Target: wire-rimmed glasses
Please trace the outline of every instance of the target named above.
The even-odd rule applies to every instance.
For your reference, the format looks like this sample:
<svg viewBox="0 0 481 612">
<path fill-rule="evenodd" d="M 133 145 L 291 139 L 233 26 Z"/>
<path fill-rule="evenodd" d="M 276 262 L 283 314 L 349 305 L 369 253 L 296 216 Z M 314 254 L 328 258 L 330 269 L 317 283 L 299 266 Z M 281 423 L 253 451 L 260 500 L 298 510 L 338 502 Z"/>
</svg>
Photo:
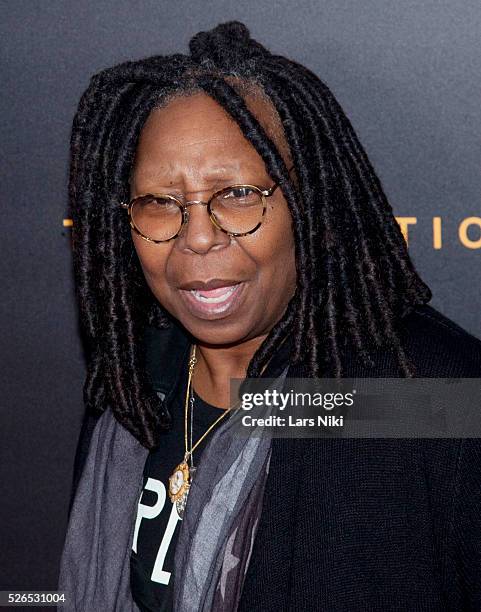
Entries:
<svg viewBox="0 0 481 612">
<path fill-rule="evenodd" d="M 206 206 L 211 220 L 215 227 L 232 236 L 242 236 L 254 233 L 261 226 L 267 206 L 266 198 L 272 196 L 279 183 L 275 183 L 268 189 L 263 189 L 255 185 L 247 184 L 235 184 L 221 189 L 214 192 L 207 201 L 193 200 L 183 202 L 181 198 L 170 194 L 145 194 L 134 197 L 128 203 L 124 202 L 119 203 L 123 208 L 127 209 L 131 228 L 141 237 L 150 242 L 158 243 L 167 242 L 176 238 L 188 221 L 189 217 L 188 207 L 194 204 L 200 204 Z M 293 165 L 287 170 L 291 172 Z"/>
</svg>

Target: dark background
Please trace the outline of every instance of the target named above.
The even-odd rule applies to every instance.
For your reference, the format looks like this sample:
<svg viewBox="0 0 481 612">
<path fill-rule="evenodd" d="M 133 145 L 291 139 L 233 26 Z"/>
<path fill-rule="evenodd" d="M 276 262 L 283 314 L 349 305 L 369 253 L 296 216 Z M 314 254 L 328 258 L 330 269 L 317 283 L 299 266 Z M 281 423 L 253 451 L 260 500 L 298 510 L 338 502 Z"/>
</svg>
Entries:
<svg viewBox="0 0 481 612">
<path fill-rule="evenodd" d="M 481 336 L 480 264 L 481 260 L 481 140 L 481 2 L 475 1 L 331 0 L 290 2 L 259 0 L 243 2 L 200 1 L 24 1 L 1 1 L 1 161 L 2 329 L 0 476 L 0 589 L 56 589 L 59 557 L 65 532 L 74 453 L 82 415 L 83 356 L 78 337 L 76 308 L 73 292 L 68 228 L 64 228 L 70 126 L 79 98 L 93 73 L 118 62 L 148 55 L 186 52 L 190 36 L 231 18 L 243 21 L 263 44 L 310 67 L 328 84 L 351 120 L 380 177 L 397 217 L 416 217 L 418 223 L 410 228 L 409 247 L 416 266 L 435 294 L 431 304 L 477 336 Z M 478 248 L 467 248 L 458 237 L 458 224 L 467 217 L 477 217 L 467 236 Z M 441 249 L 433 249 L 432 217 L 443 219 L 443 241 Z"/>
</svg>

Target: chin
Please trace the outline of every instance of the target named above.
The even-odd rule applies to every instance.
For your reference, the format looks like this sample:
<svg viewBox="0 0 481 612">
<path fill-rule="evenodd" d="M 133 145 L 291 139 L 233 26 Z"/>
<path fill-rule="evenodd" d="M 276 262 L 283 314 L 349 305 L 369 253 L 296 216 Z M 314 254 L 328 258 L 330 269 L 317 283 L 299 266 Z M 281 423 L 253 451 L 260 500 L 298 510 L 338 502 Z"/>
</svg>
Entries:
<svg viewBox="0 0 481 612">
<path fill-rule="evenodd" d="M 194 321 L 190 318 L 179 317 L 178 319 L 188 332 L 198 340 L 201 344 L 218 345 L 223 345 L 237 344 L 255 336 L 251 331 L 255 326 L 249 325 L 247 322 L 243 323 L 238 320 L 233 322 L 226 319 L 220 319 L 204 321 Z"/>
</svg>

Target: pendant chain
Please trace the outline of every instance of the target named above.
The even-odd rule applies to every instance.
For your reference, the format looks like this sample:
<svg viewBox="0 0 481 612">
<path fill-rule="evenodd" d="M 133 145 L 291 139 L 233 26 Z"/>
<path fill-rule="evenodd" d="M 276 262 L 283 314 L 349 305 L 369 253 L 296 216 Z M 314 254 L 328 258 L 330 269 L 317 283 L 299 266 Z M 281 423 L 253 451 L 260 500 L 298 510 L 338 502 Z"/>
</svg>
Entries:
<svg viewBox="0 0 481 612">
<path fill-rule="evenodd" d="M 184 460 L 186 461 L 188 457 L 192 458 L 192 454 L 195 449 L 215 426 L 232 408 L 232 407 L 225 409 L 221 415 L 212 423 L 202 436 L 198 440 L 192 447 L 192 419 L 191 422 L 191 450 L 188 449 L 188 413 L 189 397 L 191 400 L 191 420 L 192 418 L 192 410 L 194 399 L 192 392 L 192 381 L 193 371 L 197 360 L 195 355 L 196 353 L 196 345 L 194 344 L 191 350 L 191 354 L 189 362 L 189 370 L 187 388 L 185 403 L 185 455 Z"/>
<path fill-rule="evenodd" d="M 191 392 L 190 397 L 190 445 L 191 449 L 192 449 L 193 441 L 193 413 L 195 400 L 194 397 L 193 392 Z M 190 461 L 191 471 L 195 471 L 193 451 L 194 450 L 191 450 L 190 457 Z"/>
<path fill-rule="evenodd" d="M 234 408 L 238 407 L 242 401 L 240 400 L 233 406 L 223 410 L 222 414 L 213 422 L 195 444 L 193 444 L 193 410 L 195 399 L 193 393 L 192 380 L 195 365 L 197 361 L 196 354 L 196 346 L 194 343 L 191 348 L 188 371 L 187 391 L 186 392 L 184 410 L 184 432 L 185 452 L 183 461 L 177 465 L 169 479 L 169 496 L 172 502 L 175 503 L 179 517 L 182 518 L 184 513 L 187 498 L 191 483 L 192 476 L 196 470 L 193 464 L 193 452 L 215 426 L 222 419 Z M 188 438 L 189 430 L 188 424 L 189 402 L 191 407 L 190 416 L 190 451 Z M 261 371 L 261 376 L 267 366 L 265 363 Z M 190 469 L 188 464 L 190 458 Z"/>
<path fill-rule="evenodd" d="M 194 344 L 191 349 L 191 353 L 189 361 L 189 368 L 187 388 L 185 403 L 185 456 L 184 460 L 186 461 L 189 456 L 192 457 L 192 454 L 195 449 L 222 418 L 234 408 L 240 405 L 240 401 L 233 406 L 226 409 L 224 411 L 209 427 L 197 442 L 192 447 L 192 418 L 194 399 L 192 391 L 192 378 L 195 365 L 197 361 L 196 354 L 196 345 Z M 187 424 L 188 422 L 188 410 L 189 396 L 191 400 L 191 448 L 189 452 L 188 447 L 188 434 L 187 436 L 188 428 Z M 266 362 L 261 371 L 262 375 L 268 364 Z M 282 345 L 286 338 L 283 338 L 280 345 Z"/>
</svg>

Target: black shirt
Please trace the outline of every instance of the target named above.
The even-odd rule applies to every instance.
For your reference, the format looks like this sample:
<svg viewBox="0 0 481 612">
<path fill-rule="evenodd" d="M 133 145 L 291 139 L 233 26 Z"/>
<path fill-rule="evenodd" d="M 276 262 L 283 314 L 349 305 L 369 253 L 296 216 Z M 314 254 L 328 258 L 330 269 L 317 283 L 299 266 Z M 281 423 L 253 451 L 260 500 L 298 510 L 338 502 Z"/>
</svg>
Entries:
<svg viewBox="0 0 481 612">
<path fill-rule="evenodd" d="M 176 465 L 182 461 L 185 452 L 184 431 L 184 406 L 187 383 L 187 367 L 177 385 L 177 390 L 168 409 L 172 417 L 172 429 L 163 433 L 162 442 L 157 450 L 150 452 L 146 461 L 143 474 L 143 487 L 138 506 L 131 557 L 131 589 L 133 597 L 142 612 L 169 612 L 173 610 L 173 583 L 174 555 L 181 519 L 168 495 L 168 479 Z M 223 409 L 206 404 L 194 391 L 193 428 L 193 438 L 194 444 L 205 432 L 212 423 L 223 413 Z M 217 427 L 217 425 L 197 447 L 193 454 L 194 465 L 198 465 L 201 454 Z M 218 423 L 220 427 L 227 415 Z"/>
</svg>

